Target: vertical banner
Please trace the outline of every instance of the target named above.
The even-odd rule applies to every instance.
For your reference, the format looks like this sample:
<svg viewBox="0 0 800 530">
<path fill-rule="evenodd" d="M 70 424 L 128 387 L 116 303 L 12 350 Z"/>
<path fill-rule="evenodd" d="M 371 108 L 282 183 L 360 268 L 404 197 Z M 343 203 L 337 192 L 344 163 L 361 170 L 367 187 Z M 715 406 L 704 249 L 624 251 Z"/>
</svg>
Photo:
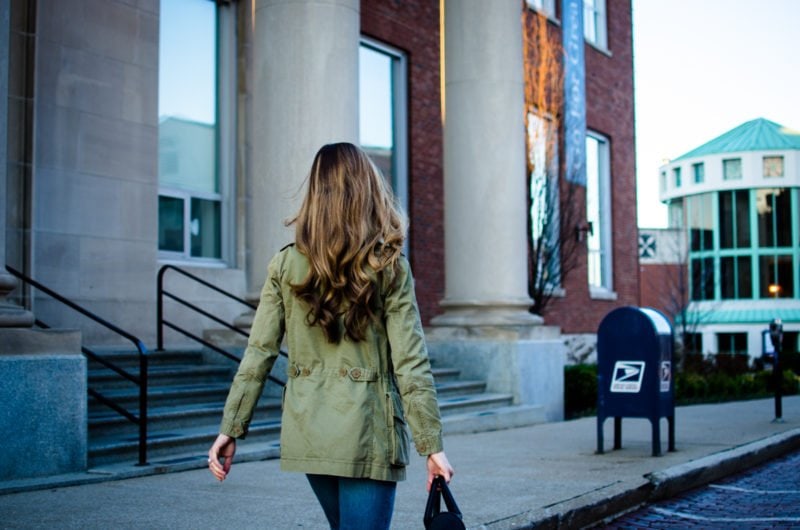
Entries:
<svg viewBox="0 0 800 530">
<path fill-rule="evenodd" d="M 564 51 L 564 112 L 565 162 L 566 180 L 580 185 L 586 185 L 586 116 L 583 12 L 583 0 L 562 0 L 562 44 Z"/>
</svg>

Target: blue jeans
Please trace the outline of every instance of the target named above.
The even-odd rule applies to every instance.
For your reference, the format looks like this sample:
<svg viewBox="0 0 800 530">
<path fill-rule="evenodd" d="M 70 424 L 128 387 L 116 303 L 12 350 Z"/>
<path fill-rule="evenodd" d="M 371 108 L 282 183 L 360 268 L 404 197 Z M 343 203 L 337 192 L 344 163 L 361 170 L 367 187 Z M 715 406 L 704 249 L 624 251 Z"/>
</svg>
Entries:
<svg viewBox="0 0 800 530">
<path fill-rule="evenodd" d="M 308 480 L 321 505 L 332 530 L 389 530 L 392 516 L 397 483 L 393 482 L 307 474 Z"/>
</svg>

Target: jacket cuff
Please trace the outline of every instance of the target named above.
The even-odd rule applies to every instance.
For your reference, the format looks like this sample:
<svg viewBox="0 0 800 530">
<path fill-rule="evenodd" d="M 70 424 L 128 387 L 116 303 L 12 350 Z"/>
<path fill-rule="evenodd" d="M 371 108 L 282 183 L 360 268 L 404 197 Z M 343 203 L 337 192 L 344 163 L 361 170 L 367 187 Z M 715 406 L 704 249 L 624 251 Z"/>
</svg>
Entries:
<svg viewBox="0 0 800 530">
<path fill-rule="evenodd" d="M 245 439 L 248 431 L 248 426 L 236 421 L 225 418 L 223 418 L 220 427 L 219 432 L 236 439 Z"/>
<path fill-rule="evenodd" d="M 415 446 L 417 451 L 420 456 L 426 456 L 443 451 L 443 441 L 441 435 L 433 435 L 429 436 L 421 436 L 414 440 Z"/>
</svg>

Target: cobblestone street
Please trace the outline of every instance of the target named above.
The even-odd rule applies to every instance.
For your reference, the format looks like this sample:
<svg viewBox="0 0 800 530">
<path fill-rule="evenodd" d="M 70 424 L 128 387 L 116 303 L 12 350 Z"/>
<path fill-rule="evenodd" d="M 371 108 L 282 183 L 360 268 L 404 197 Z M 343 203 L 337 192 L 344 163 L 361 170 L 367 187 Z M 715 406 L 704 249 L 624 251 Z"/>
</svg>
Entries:
<svg viewBox="0 0 800 530">
<path fill-rule="evenodd" d="M 800 450 L 790 455 L 669 500 L 640 509 L 603 526 L 608 529 L 675 529 L 679 528 L 732 529 L 800 529 Z"/>
</svg>

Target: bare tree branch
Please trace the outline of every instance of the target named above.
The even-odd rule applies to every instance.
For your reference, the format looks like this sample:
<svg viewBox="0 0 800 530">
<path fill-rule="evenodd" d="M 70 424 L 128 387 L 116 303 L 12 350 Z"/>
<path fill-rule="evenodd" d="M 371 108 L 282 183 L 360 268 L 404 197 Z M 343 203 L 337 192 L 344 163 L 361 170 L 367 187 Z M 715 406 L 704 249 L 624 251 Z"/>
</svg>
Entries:
<svg viewBox="0 0 800 530">
<path fill-rule="evenodd" d="M 584 255 L 582 234 L 575 229 L 585 226 L 585 187 L 572 183 L 575 179 L 559 178 L 561 164 L 558 156 L 563 128 L 563 49 L 557 32 L 551 30 L 547 17 L 531 10 L 525 10 L 524 20 L 525 86 L 525 114 L 528 152 L 527 163 L 530 214 L 528 219 L 529 243 L 529 294 L 533 301 L 531 312 L 543 315 L 556 290 L 562 287 L 569 273 L 577 267 Z"/>
</svg>

